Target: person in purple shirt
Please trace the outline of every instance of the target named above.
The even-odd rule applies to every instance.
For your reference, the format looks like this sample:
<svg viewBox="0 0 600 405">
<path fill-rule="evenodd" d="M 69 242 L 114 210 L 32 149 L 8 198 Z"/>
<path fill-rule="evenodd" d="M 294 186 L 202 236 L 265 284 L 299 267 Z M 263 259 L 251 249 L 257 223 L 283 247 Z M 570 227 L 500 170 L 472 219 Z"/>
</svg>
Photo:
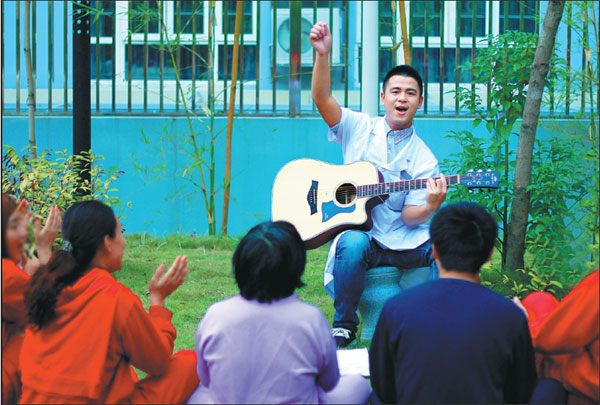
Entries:
<svg viewBox="0 0 600 405">
<path fill-rule="evenodd" d="M 368 382 L 363 377 L 356 375 L 340 376 L 336 354 L 336 344 L 330 333 L 327 320 L 319 308 L 301 301 L 294 291 L 305 284 L 301 281 L 305 266 L 306 252 L 300 236 L 292 224 L 282 221 L 260 223 L 251 229 L 238 245 L 232 258 L 233 272 L 241 294 L 211 305 L 199 324 L 196 334 L 197 370 L 200 384 L 187 403 L 366 403 L 370 394 Z"/>
</svg>

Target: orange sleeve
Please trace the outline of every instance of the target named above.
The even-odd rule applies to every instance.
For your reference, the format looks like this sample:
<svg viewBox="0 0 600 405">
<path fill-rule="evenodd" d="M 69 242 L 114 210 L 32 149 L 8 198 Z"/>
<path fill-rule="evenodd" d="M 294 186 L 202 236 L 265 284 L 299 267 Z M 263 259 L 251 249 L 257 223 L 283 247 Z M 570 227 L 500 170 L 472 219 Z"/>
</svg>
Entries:
<svg viewBox="0 0 600 405">
<path fill-rule="evenodd" d="M 537 351 L 544 353 L 554 354 L 569 353 L 582 348 L 598 338 L 600 333 L 599 286 L 598 270 L 588 276 L 578 285 L 560 302 L 558 306 L 542 323 L 538 333 L 534 340 L 534 345 Z"/>
<path fill-rule="evenodd" d="M 130 364 L 153 376 L 162 375 L 168 366 L 173 350 L 176 331 L 171 322 L 172 313 L 164 307 L 156 306 L 151 306 L 148 314 L 143 307 L 139 298 L 135 297 L 126 313 L 118 314 L 121 342 L 123 354 L 129 358 Z"/>
<path fill-rule="evenodd" d="M 21 269 L 13 262 L 7 259 L 2 259 L 2 310 L 1 308 L 2 319 L 6 321 L 25 324 L 27 320 L 27 312 L 24 301 L 24 293 L 30 282 L 30 276 Z"/>
</svg>

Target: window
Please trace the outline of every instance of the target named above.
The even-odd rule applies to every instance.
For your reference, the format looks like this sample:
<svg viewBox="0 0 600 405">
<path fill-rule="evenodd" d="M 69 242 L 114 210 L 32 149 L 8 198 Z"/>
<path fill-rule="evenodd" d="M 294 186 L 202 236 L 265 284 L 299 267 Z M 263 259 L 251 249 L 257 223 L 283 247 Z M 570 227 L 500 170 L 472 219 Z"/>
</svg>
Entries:
<svg viewBox="0 0 600 405">
<path fill-rule="evenodd" d="M 243 80 L 256 80 L 256 45 L 244 45 L 243 48 L 240 44 L 240 52 L 238 60 L 238 81 L 243 70 Z M 224 54 L 224 46 L 220 45 L 218 50 L 219 54 L 219 66 L 218 79 L 223 81 L 225 67 L 223 63 L 225 59 Z M 227 46 L 227 62 L 228 66 L 227 75 L 227 79 L 231 81 L 231 70 L 233 55 L 233 46 Z M 243 55 L 243 61 L 241 60 Z"/>
<path fill-rule="evenodd" d="M 90 72 L 92 80 L 101 79 L 106 79 L 110 80 L 112 77 L 114 60 L 113 59 L 113 38 L 115 27 L 115 3 L 112 1 L 92 1 L 90 6 L 94 9 L 90 18 L 91 27 L 90 34 L 90 64 L 91 68 Z M 96 70 L 96 54 L 98 46 L 99 61 L 98 72 Z M 98 37 L 96 30 L 98 30 Z"/>
<path fill-rule="evenodd" d="M 223 10 L 223 14 L 222 33 L 233 34 L 235 29 L 236 1 L 224 0 L 222 3 Z M 242 33 L 247 34 L 252 34 L 252 1 L 245 1 L 243 5 L 243 10 Z"/>
<path fill-rule="evenodd" d="M 132 58 L 131 79 L 136 80 L 143 80 L 144 76 L 144 45 L 140 44 L 134 44 L 132 47 Z M 158 80 L 160 77 L 160 66 L 159 51 L 157 46 L 148 45 L 148 79 L 153 80 Z M 164 79 L 175 79 L 175 75 L 173 73 L 172 77 L 168 77 L 167 71 L 168 67 L 172 67 L 166 50 L 164 53 L 164 66 L 165 64 L 164 75 Z M 128 68 L 129 62 L 127 54 L 127 47 L 125 47 L 125 73 L 128 74 Z"/>
<path fill-rule="evenodd" d="M 181 47 L 180 60 L 180 78 L 183 80 L 192 80 L 192 70 L 195 70 L 195 80 L 208 80 L 208 45 L 196 45 L 194 54 L 191 43 Z"/>
<path fill-rule="evenodd" d="M 102 79 L 111 79 L 113 70 L 112 44 L 99 44 L 99 74 L 96 70 L 96 45 L 92 44 L 90 47 L 90 61 L 91 67 L 90 72 L 91 76 L 91 80 Z"/>
<path fill-rule="evenodd" d="M 173 15 L 173 27 L 177 27 L 177 10 L 179 10 L 180 20 L 180 32 L 192 34 L 197 33 L 204 33 L 204 1 L 177 1 L 175 4 L 175 12 Z"/>
<path fill-rule="evenodd" d="M 415 36 L 425 36 L 425 27 L 427 24 L 427 34 L 430 36 L 440 36 L 441 18 L 440 20 L 441 1 L 411 1 L 410 14 L 410 22 L 412 30 L 412 34 Z M 425 14 L 427 10 L 427 21 Z"/>
<path fill-rule="evenodd" d="M 379 16 L 380 36 L 392 36 L 394 29 L 394 18 L 392 9 L 391 2 L 387 1 L 379 1 Z"/>
<path fill-rule="evenodd" d="M 500 1 L 499 24 L 499 31 L 501 34 L 505 32 L 505 13 L 507 13 L 507 30 L 520 30 L 521 12 L 521 7 L 523 7 L 523 31 L 526 32 L 532 33 L 536 32 L 536 1 L 521 1 L 517 2 L 513 1 Z M 506 9 L 508 5 L 508 11 Z"/>
<path fill-rule="evenodd" d="M 131 30 L 135 33 L 144 33 L 147 26 L 148 33 L 159 33 L 160 25 L 160 2 L 155 0 L 150 1 L 146 0 L 144 1 L 133 1 L 129 3 L 132 7 L 130 11 L 131 25 Z"/>
<path fill-rule="evenodd" d="M 456 79 L 456 48 L 444 48 L 444 63 L 443 67 L 444 83 L 455 83 Z M 440 71 L 439 67 L 440 59 L 440 48 L 428 48 L 428 62 L 427 75 L 429 83 L 440 83 Z M 424 60 L 425 52 L 424 48 L 415 48 L 413 52 L 412 66 L 423 76 L 425 71 L 424 64 Z M 471 60 L 472 48 L 460 48 L 460 60 L 458 65 L 463 64 Z M 467 83 L 471 81 L 471 76 L 469 72 L 461 72 L 459 80 L 462 83 Z"/>
<path fill-rule="evenodd" d="M 493 11 L 496 19 L 498 15 L 498 5 L 490 2 L 476 1 L 449 1 L 445 2 L 437 1 L 432 2 L 410 1 L 411 29 L 413 36 L 412 63 L 425 77 L 425 56 L 427 57 L 427 77 L 429 83 L 440 83 L 443 78 L 443 83 L 456 83 L 456 67 L 470 60 L 473 46 L 473 34 L 475 34 L 475 47 L 482 47 L 486 46 L 484 39 L 490 30 L 489 11 Z M 461 71 L 459 81 L 463 83 L 471 82 L 471 75 Z M 460 47 L 460 61 L 456 62 L 456 52 L 457 40 Z M 426 37 L 428 41 L 428 53 L 425 55 L 425 42 Z M 440 59 L 443 55 L 443 61 L 442 72 L 440 72 Z M 424 18 L 427 11 L 427 20 Z M 442 50 L 442 40 L 444 45 Z"/>
<path fill-rule="evenodd" d="M 208 55 L 208 45 L 196 45 L 195 61 L 192 67 L 192 57 L 193 53 L 191 44 L 185 44 L 180 47 L 179 74 L 181 80 L 192 80 L 192 70 L 194 67 L 196 80 L 207 80 L 208 66 L 206 62 Z M 131 76 L 132 80 L 144 80 L 144 48 L 143 44 L 134 44 L 132 47 L 132 63 Z M 148 45 L 148 80 L 160 80 L 160 53 L 158 45 Z M 169 53 L 165 48 L 163 56 L 163 80 L 176 80 L 176 73 Z M 127 72 L 128 61 L 126 58 L 126 74 Z M 177 48 L 172 51 L 177 53 Z"/>
<path fill-rule="evenodd" d="M 476 36 L 485 36 L 486 28 L 486 17 L 485 12 L 486 6 L 485 2 L 477 1 L 461 1 L 456 3 L 461 5 L 459 7 L 460 13 L 460 36 L 473 36 L 473 6 L 476 5 L 476 17 L 475 21 L 476 29 Z"/>
<path fill-rule="evenodd" d="M 344 7 L 344 1 L 340 0 L 332 0 L 334 1 L 326 0 L 301 0 L 301 8 L 312 8 L 316 7 L 319 8 L 340 7 Z M 289 8 L 289 0 L 277 0 L 276 3 L 278 9 Z"/>
<path fill-rule="evenodd" d="M 95 15 L 96 11 L 94 11 L 94 14 L 90 17 L 91 21 L 91 29 L 90 33 L 91 37 L 96 37 L 96 25 L 99 24 L 99 35 L 102 37 L 110 37 L 112 38 L 114 30 L 114 15 L 115 5 L 113 1 L 100 1 L 98 2 L 92 1 L 91 6 L 99 11 L 97 11 L 100 15 L 96 20 Z"/>
</svg>

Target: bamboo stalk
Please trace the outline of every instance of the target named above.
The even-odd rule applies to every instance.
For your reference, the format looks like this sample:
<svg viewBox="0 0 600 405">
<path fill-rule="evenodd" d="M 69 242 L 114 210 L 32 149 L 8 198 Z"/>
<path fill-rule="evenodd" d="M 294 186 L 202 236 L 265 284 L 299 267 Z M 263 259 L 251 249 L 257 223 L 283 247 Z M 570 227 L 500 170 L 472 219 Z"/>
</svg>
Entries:
<svg viewBox="0 0 600 405">
<path fill-rule="evenodd" d="M 232 128 L 233 124 L 233 119 L 235 104 L 236 86 L 238 70 L 239 39 L 241 30 L 243 9 L 243 1 L 237 1 L 236 6 L 236 13 L 234 37 L 234 42 L 232 60 L 232 73 L 231 88 L 226 135 L 226 147 L 225 166 L 224 189 L 223 210 L 222 225 L 222 236 L 227 236 L 228 215 L 230 194 L 231 168 Z"/>
<path fill-rule="evenodd" d="M 402 39 L 404 54 L 405 64 L 409 65 L 411 64 L 410 49 L 410 45 L 408 39 L 405 10 L 405 4 L 404 0 L 398 0 L 398 5 L 400 13 L 400 18 L 402 35 Z"/>
</svg>

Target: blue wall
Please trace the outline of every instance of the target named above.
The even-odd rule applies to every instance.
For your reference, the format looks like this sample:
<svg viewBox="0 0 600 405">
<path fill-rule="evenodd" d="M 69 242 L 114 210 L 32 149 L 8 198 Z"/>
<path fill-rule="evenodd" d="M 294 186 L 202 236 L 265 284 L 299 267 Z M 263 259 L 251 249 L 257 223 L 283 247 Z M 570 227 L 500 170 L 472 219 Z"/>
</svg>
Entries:
<svg viewBox="0 0 600 405">
<path fill-rule="evenodd" d="M 168 176 L 181 176 L 183 172 L 182 164 L 187 159 L 186 148 L 181 137 L 175 143 L 161 142 L 161 134 L 189 134 L 185 117 L 153 117 L 93 116 L 92 121 L 92 151 L 105 157 L 104 165 L 108 167 L 116 165 L 126 173 L 115 183 L 120 199 L 132 202 L 132 209 L 125 209 L 123 222 L 128 233 L 146 232 L 159 236 L 178 231 L 187 233 L 208 234 L 208 228 L 201 191 L 185 186 L 179 195 L 196 190 L 189 198 L 164 198 L 186 183 Z M 242 117 L 235 120 L 233 132 L 231 200 L 229 212 L 229 234 L 236 236 L 245 233 L 251 226 L 270 217 L 272 183 L 279 169 L 290 160 L 307 157 L 338 164 L 342 162 L 340 146 L 327 142 L 326 136 L 327 128 L 321 118 L 264 118 Z M 458 144 L 448 136 L 449 131 L 472 130 L 472 119 L 418 117 L 416 121 L 417 133 L 429 146 L 440 161 L 458 151 Z M 72 153 L 72 118 L 68 116 L 40 116 L 35 119 L 38 148 L 56 150 L 66 149 Z M 3 116 L 2 121 L 2 145 L 10 145 L 20 152 L 28 143 L 27 116 Z M 216 182 L 222 185 L 224 176 L 225 136 L 226 118 L 215 118 L 215 131 L 218 135 L 215 154 L 216 164 Z M 156 152 L 162 150 L 164 155 L 166 178 L 152 184 L 134 167 L 134 163 L 143 164 L 161 163 Z M 217 232 L 221 230 L 222 190 L 217 194 Z M 553 120 L 554 124 L 569 125 L 579 122 L 574 120 Z M 538 126 L 538 137 L 546 136 L 548 132 Z M 142 132 L 152 146 L 148 149 L 142 140 Z M 487 133 L 481 125 L 474 132 L 481 135 Z M 198 123 L 194 131 L 203 131 L 202 126 Z M 580 122 L 584 126 L 590 122 Z"/>
</svg>

